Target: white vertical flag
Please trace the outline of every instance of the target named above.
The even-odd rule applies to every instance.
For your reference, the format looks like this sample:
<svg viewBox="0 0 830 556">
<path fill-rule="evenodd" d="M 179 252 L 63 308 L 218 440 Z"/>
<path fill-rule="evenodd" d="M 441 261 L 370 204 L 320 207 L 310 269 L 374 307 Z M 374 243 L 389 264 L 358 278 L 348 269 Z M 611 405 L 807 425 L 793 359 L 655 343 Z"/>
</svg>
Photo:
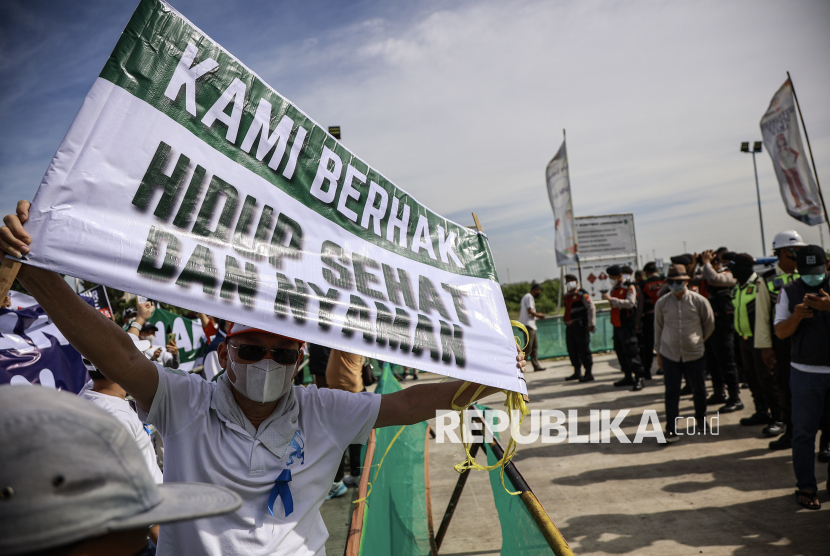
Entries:
<svg viewBox="0 0 830 556">
<path fill-rule="evenodd" d="M 793 217 L 809 225 L 818 225 L 825 221 L 818 191 L 809 166 L 799 131 L 791 83 L 789 78 L 776 93 L 760 123 L 764 143 L 771 158 L 780 187 L 781 194 L 788 213 Z"/>
<path fill-rule="evenodd" d="M 566 144 L 564 140 L 562 146 L 546 168 L 546 176 L 549 199 L 553 210 L 555 221 L 555 248 L 558 266 L 576 263 L 577 238 L 574 229 L 572 201 L 570 188 Z"/>
</svg>

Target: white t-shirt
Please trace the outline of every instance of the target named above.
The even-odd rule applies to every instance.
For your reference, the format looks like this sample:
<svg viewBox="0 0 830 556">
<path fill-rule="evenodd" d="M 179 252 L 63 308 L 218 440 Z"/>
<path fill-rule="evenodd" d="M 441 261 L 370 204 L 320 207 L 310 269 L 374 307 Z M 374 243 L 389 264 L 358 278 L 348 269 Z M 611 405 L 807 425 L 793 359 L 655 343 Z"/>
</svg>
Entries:
<svg viewBox="0 0 830 556">
<path fill-rule="evenodd" d="M 530 310 L 536 313 L 535 300 L 531 293 L 526 293 L 521 300 L 519 320 L 527 328 L 535 330 L 537 329 L 536 322 L 536 318 L 530 314 Z"/>
<path fill-rule="evenodd" d="M 144 458 L 153 479 L 159 484 L 163 482 L 162 473 L 158 466 L 156 455 L 150 437 L 135 412 L 127 401 L 118 397 L 100 393 L 92 390 L 94 383 L 90 380 L 83 388 L 78 396 L 90 401 L 97 406 L 112 415 L 128 429 L 135 440 Z"/>
<path fill-rule="evenodd" d="M 324 555 L 328 535 L 319 510 L 330 488 L 343 454 L 349 444 L 366 442 L 378 416 L 382 396 L 371 393 L 353 393 L 337 390 L 294 387 L 299 406 L 299 429 L 287 454 L 280 459 L 242 428 L 228 421 L 210 406 L 217 384 L 181 371 L 164 368 L 156 364 L 159 371 L 159 385 L 146 420 L 160 431 L 165 445 L 165 482 L 203 482 L 227 487 L 241 496 L 244 502 L 238 511 L 220 516 L 164 525 L 161 529 L 157 555 L 161 556 L 185 554 L 219 556 Z M 285 468 L 291 471 L 290 489 L 293 500 L 293 513 L 286 518 L 282 499 L 278 497 L 273 505 L 274 515 L 270 515 L 267 504 L 276 479 Z"/>
<path fill-rule="evenodd" d="M 789 309 L 789 302 L 786 290 L 782 289 L 779 293 L 775 310 L 775 314 L 774 323 L 775 325 L 788 319 L 792 314 Z M 830 373 L 830 367 L 824 366 L 807 365 L 793 362 L 791 366 L 796 369 L 804 372 L 819 373 Z"/>
</svg>

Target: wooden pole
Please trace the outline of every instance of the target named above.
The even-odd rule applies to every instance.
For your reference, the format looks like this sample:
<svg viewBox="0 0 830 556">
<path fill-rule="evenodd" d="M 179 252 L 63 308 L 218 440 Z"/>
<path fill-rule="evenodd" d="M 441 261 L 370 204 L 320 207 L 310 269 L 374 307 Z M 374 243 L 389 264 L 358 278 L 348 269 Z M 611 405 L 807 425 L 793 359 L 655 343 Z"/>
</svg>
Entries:
<svg viewBox="0 0 830 556">
<path fill-rule="evenodd" d="M 830 221 L 820 185 L 808 134 L 796 93 L 792 79 L 788 71 L 787 72 L 788 79 L 790 83 L 796 105 L 804 132 L 810 156 L 817 188 L 828 228 L 830 228 Z"/>
<path fill-rule="evenodd" d="M 445 536 L 456 508 L 459 501 L 467 480 L 470 474 L 469 469 L 461 473 L 452 494 L 437 534 L 435 538 L 436 550 L 439 549 Z M 470 449 L 470 454 L 473 458 L 479 449 L 480 443 L 473 443 Z"/>
<path fill-rule="evenodd" d="M 472 215 L 474 219 L 475 225 L 477 231 L 483 233 L 483 230 L 481 226 L 480 222 L 476 214 L 473 211 Z M 529 402 L 529 397 L 527 394 L 523 394 L 522 397 L 525 402 Z"/>
<path fill-rule="evenodd" d="M 365 500 L 356 504 L 353 510 L 344 556 L 358 556 L 360 547 L 360 543 L 363 530 L 363 524 L 365 509 Z M 376 444 L 376 431 L 372 430 L 369 437 L 357 494 L 358 499 L 365 498 L 368 490 L 368 485 Z"/>
<path fill-rule="evenodd" d="M 15 261 L 8 257 L 5 257 L 0 268 L 0 294 L 0 300 L 4 300 L 15 280 L 21 266 L 22 262 Z"/>
</svg>

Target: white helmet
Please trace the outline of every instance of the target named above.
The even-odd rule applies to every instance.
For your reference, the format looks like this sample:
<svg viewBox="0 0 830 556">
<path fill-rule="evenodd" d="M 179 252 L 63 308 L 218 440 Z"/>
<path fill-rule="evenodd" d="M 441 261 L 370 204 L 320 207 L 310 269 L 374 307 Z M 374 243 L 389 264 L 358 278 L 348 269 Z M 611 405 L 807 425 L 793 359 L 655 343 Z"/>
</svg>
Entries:
<svg viewBox="0 0 830 556">
<path fill-rule="evenodd" d="M 779 233 L 775 236 L 772 245 L 774 250 L 776 250 L 787 247 L 802 247 L 807 245 L 802 239 L 796 230 L 787 230 Z"/>
</svg>

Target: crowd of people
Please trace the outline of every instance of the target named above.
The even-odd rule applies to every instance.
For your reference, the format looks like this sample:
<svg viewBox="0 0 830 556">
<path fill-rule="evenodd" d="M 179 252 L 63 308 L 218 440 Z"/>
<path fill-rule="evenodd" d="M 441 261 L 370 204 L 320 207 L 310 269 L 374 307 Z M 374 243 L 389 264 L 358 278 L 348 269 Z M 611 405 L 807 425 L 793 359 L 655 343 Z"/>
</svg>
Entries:
<svg viewBox="0 0 830 556">
<path fill-rule="evenodd" d="M 23 386 L 0 386 L 0 501 L 0 553 L 37 555 L 104 554 L 187 554 L 317 554 L 328 536 L 319 511 L 323 500 L 342 495 L 360 478 L 360 448 L 373 428 L 418 423 L 453 405 L 458 383 L 424 384 L 383 396 L 366 391 L 374 376 L 365 358 L 246 325 L 197 315 L 208 339 L 207 355 L 221 371 L 211 378 L 182 371 L 174 335 L 156 345 L 152 302 L 138 303 L 123 313 L 123 329 L 81 300 L 57 273 L 24 265 L 17 277 L 80 354 L 91 379 L 78 396 Z M 820 509 L 815 473 L 815 438 L 821 429 L 819 460 L 830 463 L 830 286 L 827 256 L 821 247 L 805 244 L 795 231 L 778 233 L 773 244 L 777 265 L 758 272 L 754 257 L 723 248 L 673 257 L 664 277 L 652 262 L 639 271 L 614 264 L 605 270 L 614 285 L 601 296 L 609 304 L 615 351 L 624 377 L 613 384 L 639 391 L 655 374 L 664 376 L 667 444 L 680 440 L 676 427 L 681 395 L 692 395 L 698 428 L 705 430 L 709 406 L 724 414 L 745 410 L 742 385 L 752 394 L 753 410 L 740 425 L 762 426 L 773 450 L 792 449 L 798 503 L 808 509 Z M 567 275 L 563 297 L 567 348 L 574 370 L 564 381 L 594 382 L 591 337 L 597 326 L 597 307 L 576 276 Z M 29 213 L 24 201 L 0 230 L 0 250 L 18 256 L 27 253 L 31 240 L 22 227 Z M 534 370 L 543 370 L 538 358 L 537 319 L 546 318 L 534 308 L 540 289 L 536 283 L 522 300 L 520 319 L 529 332 L 528 354 Z M 295 381 L 306 351 L 314 384 L 301 388 Z M 162 461 L 148 433 L 155 431 L 165 450 Z M 470 402 L 477 388 L 471 388 L 454 403 Z M 517 354 L 518 367 L 524 372 L 524 353 Z M 498 391 L 485 388 L 479 398 Z"/>
<path fill-rule="evenodd" d="M 681 395 L 692 395 L 697 433 L 705 433 L 709 408 L 720 414 L 746 410 L 741 387 L 752 396 L 752 413 L 740 419 L 741 426 L 761 426 L 764 435 L 771 438 L 769 450 L 792 450 L 798 503 L 808 509 L 820 509 L 815 475 L 816 437 L 820 430 L 818 460 L 830 464 L 830 286 L 826 253 L 820 246 L 806 244 L 795 230 L 778 233 L 772 245 L 777 264 L 766 268 L 748 253 L 734 253 L 725 247 L 672 257 L 665 276 L 661 276 L 654 262 L 649 262 L 639 272 L 627 266 L 612 265 L 605 270 L 614 285 L 601 296 L 610 306 L 614 348 L 623 376 L 614 386 L 642 390 L 646 381 L 651 380 L 655 352 L 657 365 L 655 373 L 664 375 L 667 444 L 673 444 L 682 438 L 676 429 Z M 594 302 L 574 275 L 566 275 L 563 300 L 567 350 L 575 372 L 564 380 L 592 381 L 590 335 L 596 326 Z M 535 369 L 539 371 L 535 320 L 545 316 L 535 312 L 533 301 L 539 290 L 535 283 L 522 301 L 520 320 L 531 332 L 528 353 Z M 707 380 L 712 384 L 708 397 Z"/>
</svg>

